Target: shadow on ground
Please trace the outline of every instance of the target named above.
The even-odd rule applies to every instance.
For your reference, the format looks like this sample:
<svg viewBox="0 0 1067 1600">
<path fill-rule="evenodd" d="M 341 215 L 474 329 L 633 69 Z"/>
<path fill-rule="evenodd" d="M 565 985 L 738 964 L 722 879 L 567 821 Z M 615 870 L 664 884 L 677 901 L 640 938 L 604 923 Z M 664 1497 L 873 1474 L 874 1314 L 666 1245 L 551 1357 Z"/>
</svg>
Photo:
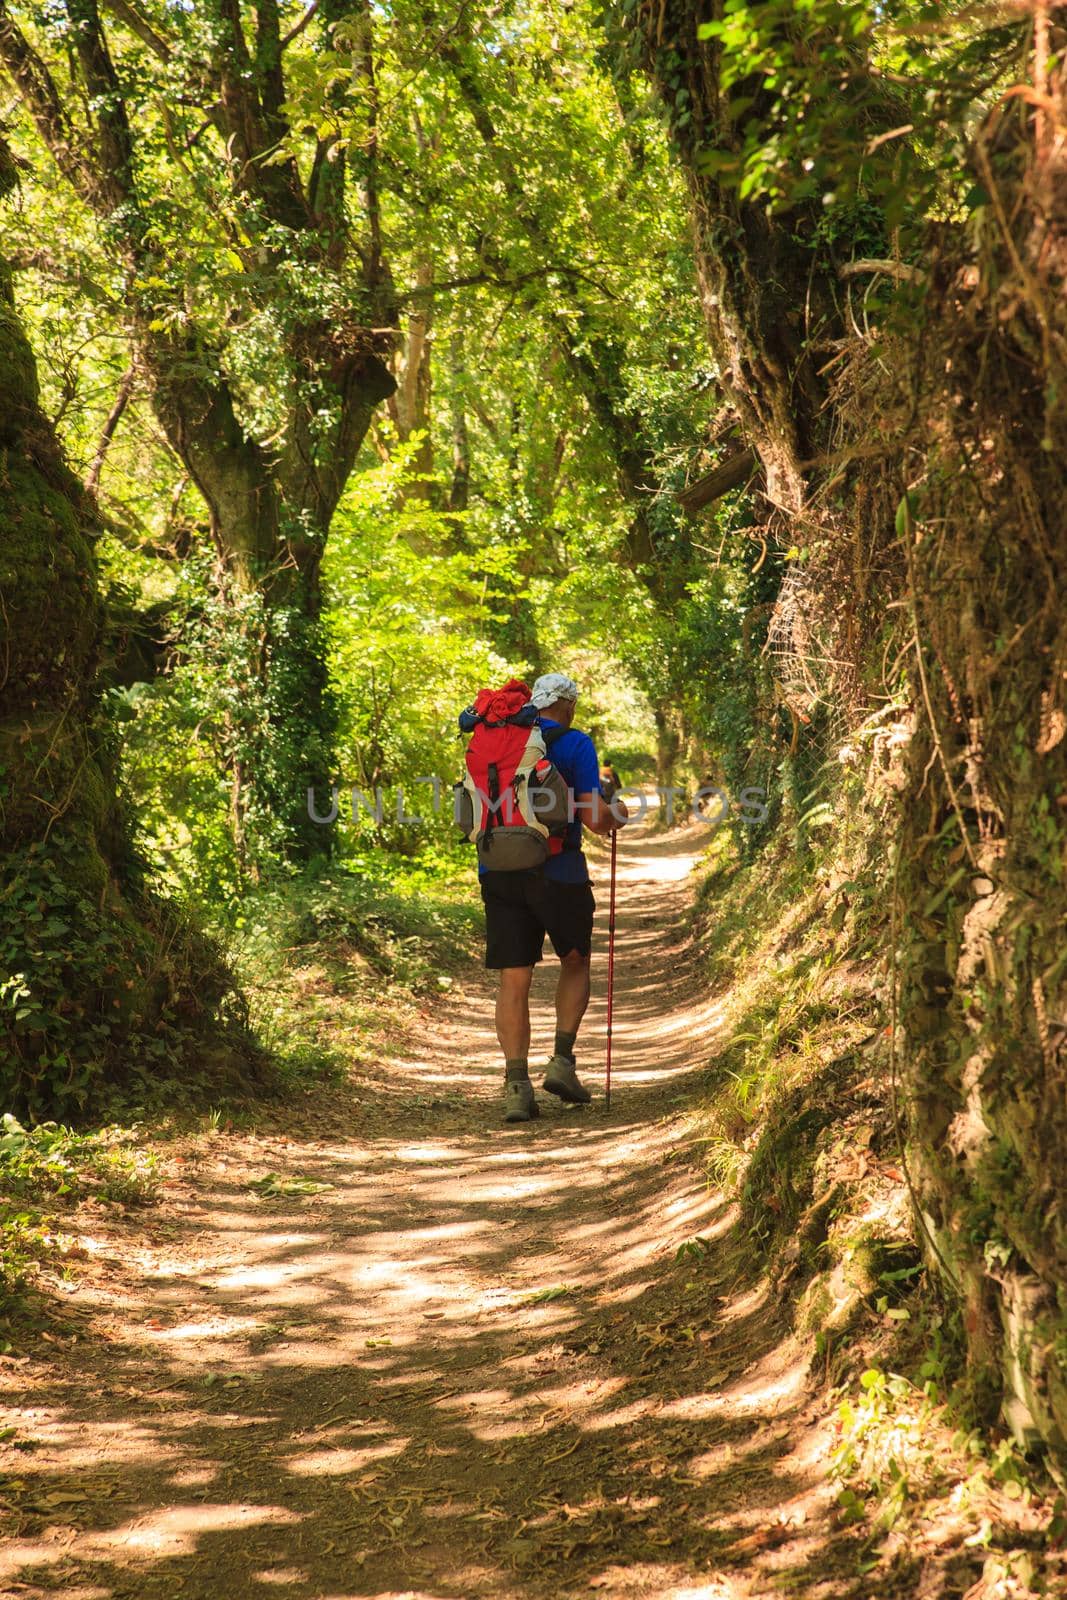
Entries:
<svg viewBox="0 0 1067 1600">
<path fill-rule="evenodd" d="M 705 1597 L 857 1594 L 856 1537 L 833 1526 L 821 1439 L 805 1417 L 805 1369 L 722 1198 L 706 1186 L 687 1146 L 684 1108 L 715 1050 L 718 1009 L 697 987 L 685 943 L 688 871 L 701 836 L 682 831 L 627 840 L 621 856 L 615 1095 L 612 1110 L 547 1106 L 539 1124 L 502 1129 L 489 993 L 477 975 L 428 1014 L 421 1046 L 357 1074 L 359 1132 L 292 1127 L 214 1141 L 147 1230 L 129 1224 L 69 1297 L 77 1339 L 48 1360 L 8 1358 L 0 1369 L 17 1435 L 6 1448 L 9 1541 L 0 1558 L 0 1594 L 90 1596 L 494 1597 L 587 1594 Z M 315 1193 L 258 1198 L 248 1185 L 268 1172 L 330 1186 Z M 538 973 L 539 1033 L 549 1041 L 551 973 Z M 605 1021 L 598 998 L 583 1035 L 588 1070 Z"/>
</svg>

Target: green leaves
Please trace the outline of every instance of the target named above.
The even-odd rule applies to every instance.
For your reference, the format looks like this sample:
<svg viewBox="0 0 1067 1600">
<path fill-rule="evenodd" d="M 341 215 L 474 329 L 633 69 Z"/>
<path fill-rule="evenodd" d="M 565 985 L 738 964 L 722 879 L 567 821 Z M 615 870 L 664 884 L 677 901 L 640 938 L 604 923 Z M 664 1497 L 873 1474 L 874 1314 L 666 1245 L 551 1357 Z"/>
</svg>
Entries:
<svg viewBox="0 0 1067 1600">
<path fill-rule="evenodd" d="M 525 1307 L 551 1303 L 557 1300 L 568 1297 L 575 1293 L 577 1286 L 568 1284 L 561 1284 L 543 1288 L 524 1295 L 517 1304 L 520 1307 Z"/>
<path fill-rule="evenodd" d="M 727 0 L 721 16 L 698 27 L 698 40 L 712 52 L 722 94 L 716 115 L 739 129 L 735 165 L 704 149 L 693 153 L 698 168 L 721 183 L 736 184 L 740 197 L 782 209 L 830 193 L 840 207 L 866 197 L 881 205 L 890 227 L 921 223 L 934 207 L 960 205 L 968 211 L 988 202 L 980 185 L 965 191 L 962 150 L 974 101 L 1005 68 L 1003 29 L 986 18 L 951 19 L 914 0 L 892 0 L 888 7 L 863 0 L 800 0 L 787 4 Z"/>
<path fill-rule="evenodd" d="M 711 1241 L 706 1237 L 698 1235 L 681 1243 L 676 1249 L 674 1260 L 679 1263 L 704 1260 L 710 1254 L 712 1247 Z"/>
<path fill-rule="evenodd" d="M 921 498 L 915 491 L 908 490 L 898 504 L 895 514 L 895 530 L 897 537 L 902 539 L 909 535 L 913 532 L 915 523 L 920 517 Z"/>
<path fill-rule="evenodd" d="M 297 1175 L 286 1177 L 271 1173 L 249 1184 L 250 1189 L 262 1198 L 301 1197 L 316 1195 L 333 1189 L 334 1185 Z"/>
<path fill-rule="evenodd" d="M 200 992 L 205 1006 L 231 986 L 216 952 L 178 913 L 165 914 L 157 900 L 145 899 L 143 918 L 113 916 L 98 892 L 83 884 L 86 846 L 80 837 L 65 837 L 57 831 L 45 846 L 7 860 L 0 869 L 0 1003 L 0 1033 L 7 1049 L 7 1103 L 36 1117 L 79 1111 L 108 1078 L 157 1078 L 161 1067 L 180 1058 L 200 1017 L 199 1000 L 191 1002 L 174 981 L 183 959 L 202 962 Z"/>
<path fill-rule="evenodd" d="M 155 1156 L 137 1148 L 132 1131 L 114 1128 L 83 1136 L 56 1122 L 43 1122 L 28 1130 L 10 1113 L 3 1115 L 0 1137 L 0 1192 L 26 1201 L 61 1196 L 76 1199 L 88 1193 L 122 1205 L 139 1204 L 153 1197 L 159 1187 Z"/>
</svg>

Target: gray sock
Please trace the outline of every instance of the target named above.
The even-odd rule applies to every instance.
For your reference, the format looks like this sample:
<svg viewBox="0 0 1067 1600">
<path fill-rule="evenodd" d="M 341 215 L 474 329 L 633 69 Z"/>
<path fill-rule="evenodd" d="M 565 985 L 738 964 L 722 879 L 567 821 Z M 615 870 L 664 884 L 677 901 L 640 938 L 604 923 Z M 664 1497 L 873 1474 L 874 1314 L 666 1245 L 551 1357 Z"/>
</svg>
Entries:
<svg viewBox="0 0 1067 1600">
<path fill-rule="evenodd" d="M 505 1075 L 505 1081 L 520 1080 L 527 1080 L 529 1075 L 527 1058 L 506 1058 Z"/>
<path fill-rule="evenodd" d="M 577 1033 L 557 1029 L 555 1035 L 554 1054 L 565 1057 L 573 1063 L 575 1059 L 574 1050 Z"/>
</svg>

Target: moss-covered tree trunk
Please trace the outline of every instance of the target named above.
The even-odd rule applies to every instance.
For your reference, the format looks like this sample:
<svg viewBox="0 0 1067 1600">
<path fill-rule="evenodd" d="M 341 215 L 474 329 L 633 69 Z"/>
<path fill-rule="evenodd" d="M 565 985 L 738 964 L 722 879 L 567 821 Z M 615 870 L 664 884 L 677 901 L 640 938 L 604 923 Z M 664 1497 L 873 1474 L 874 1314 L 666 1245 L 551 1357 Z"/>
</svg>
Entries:
<svg viewBox="0 0 1067 1600">
<path fill-rule="evenodd" d="M 1067 101 L 1063 76 L 1035 104 L 1016 97 L 994 115 L 973 147 L 974 179 L 989 195 L 974 233 L 978 248 L 947 251 L 936 268 L 916 390 L 927 459 L 900 514 L 919 651 L 915 689 L 918 713 L 900 836 L 901 1008 L 915 1178 L 930 1250 L 961 1296 L 974 1376 L 988 1405 L 999 1402 L 1020 1438 L 1042 1440 L 1067 1456 L 1067 606 Z"/>
<path fill-rule="evenodd" d="M 0 822 L 0 1104 L 32 1115 L 79 1109 L 109 1077 L 151 1081 L 194 1042 L 203 1068 L 214 1074 L 241 1068 L 243 1035 L 224 1037 L 217 1013 L 233 986 L 214 950 L 147 888 L 134 855 L 116 785 L 115 750 L 101 708 L 96 672 L 103 622 L 94 551 L 98 530 L 94 504 L 68 469 L 40 404 L 34 358 L 15 309 L 10 273 L 0 257 Z M 0 140 L 0 193 L 13 187 L 16 168 Z"/>
<path fill-rule="evenodd" d="M 217 590 L 224 627 L 212 635 L 213 665 L 233 705 L 218 741 L 231 786 L 231 825 L 242 866 L 277 855 L 301 861 L 329 851 L 333 831 L 315 824 L 309 815 L 308 792 L 327 790 L 336 777 L 336 713 L 329 687 L 321 570 L 330 524 L 376 405 L 392 390 L 393 381 L 377 354 L 361 351 L 336 361 L 329 394 L 343 396 L 340 418 L 329 439 L 314 439 L 306 417 L 295 409 L 285 449 L 269 453 L 238 424 L 225 379 L 188 378 L 189 352 L 167 343 L 135 321 L 133 337 L 147 356 L 157 416 L 206 503 L 217 560 Z M 320 397 L 323 411 L 331 399 L 324 385 Z"/>
<path fill-rule="evenodd" d="M 811 366 L 812 323 L 835 335 L 832 261 L 822 254 L 812 217 L 741 201 L 703 156 L 738 149 L 731 99 L 743 98 L 748 116 L 760 115 L 761 85 L 737 82 L 723 91 L 717 43 L 698 38 L 708 10 L 697 0 L 636 0 L 624 21 L 641 38 L 643 62 L 661 91 L 692 196 L 700 294 L 721 383 L 764 470 L 770 524 L 834 553 L 852 525 L 883 553 L 876 587 L 854 594 L 849 637 L 856 658 L 879 654 L 887 601 L 900 609 L 914 638 L 914 729 L 898 844 L 901 1058 L 915 1187 L 927 1251 L 960 1299 L 975 1388 L 992 1410 L 999 1402 L 1019 1435 L 1067 1452 L 1067 615 L 1067 142 L 1063 78 L 1023 86 L 992 119 L 973 149 L 976 194 L 987 194 L 969 241 L 960 233 L 941 249 L 917 338 L 894 344 L 895 365 L 872 390 L 838 380 L 831 393 Z M 1066 38 L 1053 25 L 1045 58 L 1060 62 Z M 832 441 L 833 500 L 818 459 Z M 891 559 L 890 495 L 901 507 Z M 867 465 L 842 471 L 850 449 Z"/>
</svg>

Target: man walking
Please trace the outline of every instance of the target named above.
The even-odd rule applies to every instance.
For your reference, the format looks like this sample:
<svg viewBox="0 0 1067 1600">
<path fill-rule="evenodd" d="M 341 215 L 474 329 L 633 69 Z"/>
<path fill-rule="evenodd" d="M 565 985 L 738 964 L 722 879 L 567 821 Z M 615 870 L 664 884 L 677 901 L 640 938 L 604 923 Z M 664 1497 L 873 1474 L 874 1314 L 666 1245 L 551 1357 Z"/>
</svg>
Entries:
<svg viewBox="0 0 1067 1600">
<path fill-rule="evenodd" d="M 486 967 L 501 973 L 496 1006 L 496 1033 L 505 1058 L 504 1122 L 526 1122 L 541 1114 L 529 1075 L 530 1024 L 529 997 L 534 967 L 541 960 L 546 932 L 561 963 L 556 992 L 556 1029 L 553 1053 L 547 1065 L 543 1088 L 568 1103 L 585 1103 L 592 1099 L 576 1072 L 575 1042 L 590 995 L 590 957 L 595 904 L 582 844 L 582 827 L 605 836 L 626 823 L 625 803 L 616 799 L 613 812 L 601 798 L 599 761 L 591 738 L 572 726 L 578 691 L 573 679 L 556 672 L 536 679 L 531 696 L 542 730 L 563 729 L 551 742 L 551 759 L 573 795 L 573 820 L 568 824 L 561 852 L 551 855 L 543 866 L 524 871 L 481 870 L 480 881 L 486 916 Z"/>
</svg>

